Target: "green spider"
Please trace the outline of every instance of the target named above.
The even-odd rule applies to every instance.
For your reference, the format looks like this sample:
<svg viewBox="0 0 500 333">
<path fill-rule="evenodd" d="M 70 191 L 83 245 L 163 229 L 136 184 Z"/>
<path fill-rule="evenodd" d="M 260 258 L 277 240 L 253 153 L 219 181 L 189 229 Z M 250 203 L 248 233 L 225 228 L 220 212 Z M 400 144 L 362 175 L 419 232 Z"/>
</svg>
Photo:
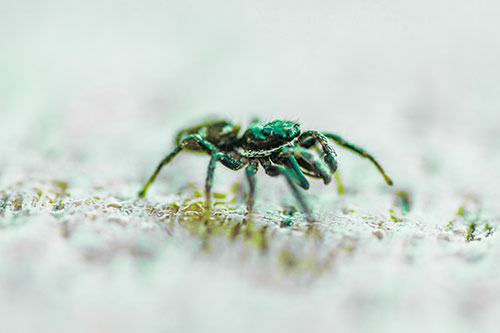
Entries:
<svg viewBox="0 0 500 333">
<path fill-rule="evenodd" d="M 210 207 L 211 191 L 215 167 L 218 162 L 233 170 L 238 170 L 246 166 L 246 175 L 249 185 L 249 190 L 247 202 L 247 212 L 251 213 L 254 205 L 255 177 L 260 163 L 266 174 L 273 177 L 281 175 L 285 178 L 295 197 L 311 222 L 313 214 L 298 187 L 308 190 L 309 183 L 305 176 L 322 179 L 324 184 L 328 184 L 337 168 L 336 153 L 333 147 L 329 144 L 328 137 L 340 145 L 357 153 L 361 156 L 370 160 L 380 172 L 388 185 L 392 185 L 392 181 L 377 161 L 363 149 L 346 141 L 336 134 L 312 130 L 301 132 L 300 126 L 297 122 L 277 120 L 265 123 L 255 122 L 238 138 L 240 127 L 224 120 L 214 120 L 180 131 L 176 137 L 176 148 L 162 160 L 148 181 L 139 193 L 139 197 L 145 197 L 147 189 L 155 180 L 161 169 L 166 165 L 182 150 L 207 153 L 211 156 L 206 177 L 205 186 L 206 206 Z M 315 151 L 309 149 L 318 145 L 321 150 Z"/>
</svg>

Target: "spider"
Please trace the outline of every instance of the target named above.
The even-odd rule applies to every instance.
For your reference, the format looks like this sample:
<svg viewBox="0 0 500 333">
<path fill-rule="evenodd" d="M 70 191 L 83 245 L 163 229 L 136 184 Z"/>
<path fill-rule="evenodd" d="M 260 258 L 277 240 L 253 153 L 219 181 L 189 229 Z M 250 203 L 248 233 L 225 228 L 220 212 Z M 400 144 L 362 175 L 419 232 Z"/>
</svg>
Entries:
<svg viewBox="0 0 500 333">
<path fill-rule="evenodd" d="M 312 213 L 298 187 L 306 190 L 310 187 L 306 176 L 323 179 L 324 184 L 328 184 L 337 168 L 336 152 L 327 139 L 329 139 L 371 161 L 382 175 L 388 185 L 392 185 L 392 181 L 377 161 L 363 149 L 346 141 L 336 134 L 312 130 L 301 132 L 299 123 L 293 121 L 275 120 L 267 123 L 255 122 L 239 137 L 240 126 L 225 120 L 213 120 L 180 131 L 175 138 L 176 148 L 162 160 L 146 184 L 138 194 L 140 198 L 144 198 L 149 187 L 155 180 L 161 169 L 166 165 L 182 150 L 194 152 L 205 152 L 211 156 L 209 163 L 205 184 L 205 205 L 210 208 L 211 191 L 216 163 L 219 162 L 233 170 L 238 170 L 246 166 L 245 171 L 249 186 L 249 191 L 247 201 L 247 213 L 251 213 L 254 205 L 255 177 L 260 164 L 268 176 L 283 176 L 308 219 L 313 222 Z M 316 146 L 316 151 L 309 150 Z"/>
</svg>

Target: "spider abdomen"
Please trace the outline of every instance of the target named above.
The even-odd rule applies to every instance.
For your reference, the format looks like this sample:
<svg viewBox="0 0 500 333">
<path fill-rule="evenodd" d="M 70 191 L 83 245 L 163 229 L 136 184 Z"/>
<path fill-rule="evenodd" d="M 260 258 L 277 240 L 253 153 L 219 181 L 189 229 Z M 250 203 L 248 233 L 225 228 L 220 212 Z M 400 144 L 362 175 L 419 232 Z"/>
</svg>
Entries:
<svg viewBox="0 0 500 333">
<path fill-rule="evenodd" d="M 213 121 L 209 121 L 193 127 L 181 130 L 176 137 L 176 144 L 179 145 L 181 141 L 191 135 L 199 135 L 219 149 L 226 151 L 231 151 L 237 142 L 237 138 L 240 127 L 231 123 L 231 122 L 223 120 L 215 120 Z M 186 142 L 186 148 L 192 150 L 202 150 L 197 143 Z"/>
</svg>

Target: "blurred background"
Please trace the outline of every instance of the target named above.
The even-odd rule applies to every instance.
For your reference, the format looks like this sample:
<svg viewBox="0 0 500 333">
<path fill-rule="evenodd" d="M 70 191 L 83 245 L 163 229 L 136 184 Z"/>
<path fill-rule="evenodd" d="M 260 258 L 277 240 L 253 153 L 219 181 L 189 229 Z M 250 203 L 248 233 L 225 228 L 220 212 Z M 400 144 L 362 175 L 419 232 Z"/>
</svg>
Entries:
<svg viewBox="0 0 500 333">
<path fill-rule="evenodd" d="M 2 117 L 2 133 L 16 133 L 21 145 L 36 147 L 48 151 L 69 142 L 73 148 L 98 139 L 103 150 L 115 141 L 125 148 L 137 132 L 149 144 L 149 136 L 161 131 L 168 143 L 173 131 L 208 115 L 217 114 L 245 123 L 252 117 L 298 119 L 307 127 L 341 132 L 365 142 L 377 141 L 381 133 L 391 131 L 392 140 L 384 145 L 396 144 L 399 136 L 410 136 L 415 140 L 425 140 L 434 130 L 459 140 L 477 132 L 490 135 L 489 139 L 479 138 L 478 145 L 498 146 L 498 136 L 491 140 L 498 128 L 499 112 L 500 43 L 498 36 L 500 6 L 497 1 L 420 1 L 416 3 L 386 0 L 372 1 L 241 1 L 102 1 L 68 2 L 55 0 L 41 1 L 19 1 L 1 0 L 0 5 L 0 110 Z"/>
<path fill-rule="evenodd" d="M 411 188 L 432 176 L 457 190 L 487 187 L 496 176 L 499 162 L 500 42 L 498 37 L 500 6 L 497 1 L 420 1 L 416 3 L 382 0 L 367 3 L 363 1 L 194 1 L 87 1 L 78 3 L 52 0 L 42 2 L 0 0 L 0 134 L 5 145 L 0 149 L 4 165 L 29 156 L 50 157 L 38 167 L 51 162 L 60 165 L 62 160 L 86 161 L 72 166 L 72 171 L 84 165 L 93 167 L 79 172 L 127 177 L 138 182 L 144 181 L 162 156 L 172 148 L 175 131 L 213 116 L 228 118 L 245 126 L 254 116 L 263 120 L 284 119 L 299 120 L 304 128 L 336 132 L 364 147 L 379 159 L 400 186 Z M 354 169 L 350 181 L 355 182 L 365 162 L 346 154 L 340 157 L 346 169 Z M 188 167 L 198 160 L 186 156 Z M 373 171 L 374 182 L 379 180 Z"/>
<path fill-rule="evenodd" d="M 439 169 L 445 182 L 476 179 L 478 186 L 489 184 L 499 162 L 500 82 L 500 41 L 498 37 L 500 6 L 497 1 L 421 1 L 417 3 L 383 0 L 370 2 L 358 1 L 145 1 L 20 1 L 0 0 L 0 134 L 5 145 L 0 149 L 4 163 L 30 154 L 50 156 L 52 162 L 58 157 L 84 161 L 143 182 L 162 155 L 172 149 L 175 131 L 213 116 L 224 117 L 245 125 L 255 116 L 263 120 L 284 119 L 299 120 L 305 129 L 330 130 L 358 143 L 377 156 L 400 185 L 411 186 L 421 178 Z M 346 157 L 342 156 L 347 169 L 357 167 Z"/>
</svg>

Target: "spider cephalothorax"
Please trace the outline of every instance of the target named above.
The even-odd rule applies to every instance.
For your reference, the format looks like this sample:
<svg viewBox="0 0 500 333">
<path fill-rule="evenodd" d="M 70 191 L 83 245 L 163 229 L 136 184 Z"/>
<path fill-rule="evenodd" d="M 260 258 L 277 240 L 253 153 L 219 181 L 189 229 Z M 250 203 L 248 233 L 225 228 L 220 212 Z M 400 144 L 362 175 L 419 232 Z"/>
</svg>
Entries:
<svg viewBox="0 0 500 333">
<path fill-rule="evenodd" d="M 238 151 L 247 156 L 254 156 L 260 154 L 266 154 L 266 152 L 279 148 L 285 144 L 286 144 L 298 137 L 300 133 L 300 128 L 299 124 L 295 122 L 276 120 L 268 123 L 256 123 L 252 125 L 245 132 L 240 140 Z"/>
<path fill-rule="evenodd" d="M 380 172 L 388 185 L 392 185 L 392 181 L 373 157 L 361 148 L 350 143 L 335 134 L 311 130 L 302 132 L 297 122 L 278 120 L 265 123 L 254 123 L 238 138 L 240 127 L 224 120 L 215 120 L 182 130 L 176 136 L 176 146 L 173 151 L 162 160 L 144 187 L 139 193 L 139 197 L 144 197 L 149 186 L 153 183 L 161 168 L 167 164 L 182 150 L 205 152 L 211 155 L 205 185 L 206 204 L 210 204 L 210 195 L 215 167 L 218 162 L 233 170 L 238 170 L 246 166 L 246 174 L 249 185 L 249 192 L 247 204 L 248 213 L 252 210 L 254 202 L 255 177 L 259 164 L 263 167 L 266 173 L 271 176 L 283 175 L 308 218 L 312 221 L 312 214 L 301 193 L 298 188 L 309 189 L 309 183 L 305 176 L 322 179 L 325 184 L 329 183 L 337 168 L 336 153 L 333 147 L 329 144 L 328 138 L 370 160 Z"/>
</svg>

